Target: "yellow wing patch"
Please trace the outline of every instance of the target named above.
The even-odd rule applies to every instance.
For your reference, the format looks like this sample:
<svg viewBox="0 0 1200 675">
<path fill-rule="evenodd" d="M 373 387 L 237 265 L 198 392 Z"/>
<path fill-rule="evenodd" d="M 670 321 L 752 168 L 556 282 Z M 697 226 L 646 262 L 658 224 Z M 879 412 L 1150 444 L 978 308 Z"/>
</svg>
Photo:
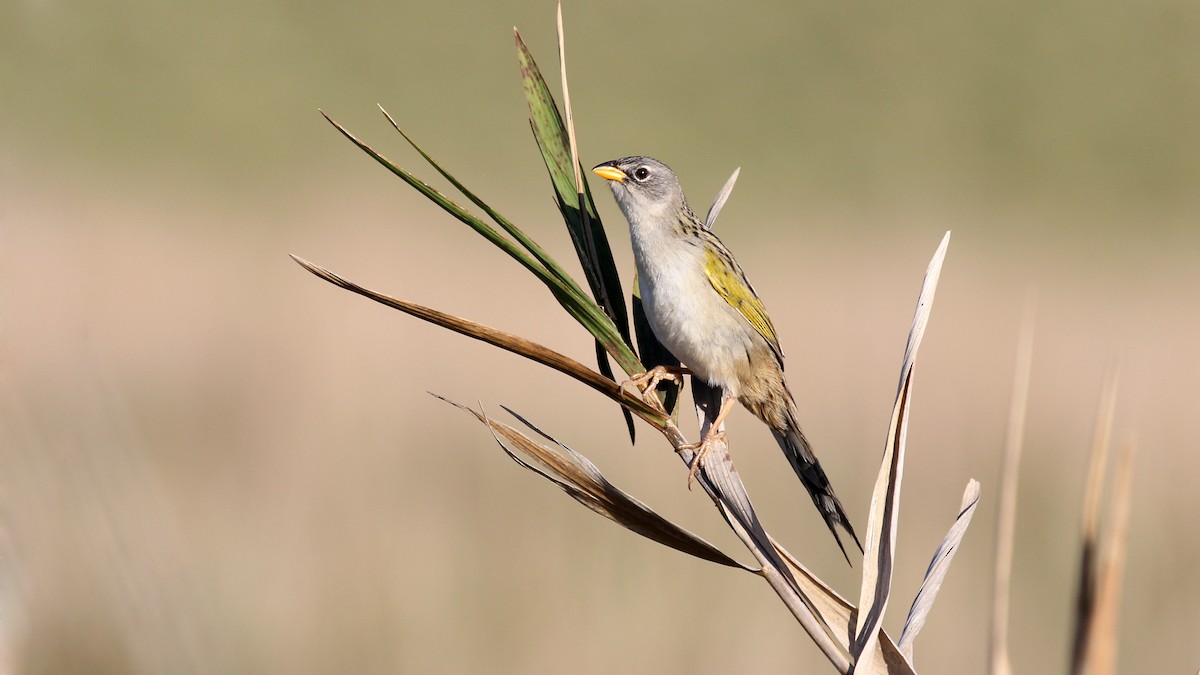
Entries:
<svg viewBox="0 0 1200 675">
<path fill-rule="evenodd" d="M 783 354 L 778 341 L 777 335 L 763 304 L 750 285 L 740 268 L 725 249 L 709 246 L 707 252 L 704 268 L 705 274 L 712 286 L 723 299 L 743 316 L 767 342 L 782 366 Z"/>
</svg>

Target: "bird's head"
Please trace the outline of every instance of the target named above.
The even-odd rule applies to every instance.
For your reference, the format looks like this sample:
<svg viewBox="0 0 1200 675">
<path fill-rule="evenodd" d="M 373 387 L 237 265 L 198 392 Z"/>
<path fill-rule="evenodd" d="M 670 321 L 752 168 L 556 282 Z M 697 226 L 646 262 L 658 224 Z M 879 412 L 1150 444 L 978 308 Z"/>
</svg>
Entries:
<svg viewBox="0 0 1200 675">
<path fill-rule="evenodd" d="M 632 226 L 647 221 L 659 221 L 665 216 L 683 211 L 689 212 L 684 194 L 677 178 L 670 168 L 658 160 L 644 156 L 630 156 L 598 164 L 592 171 L 608 181 L 618 204 Z"/>
</svg>

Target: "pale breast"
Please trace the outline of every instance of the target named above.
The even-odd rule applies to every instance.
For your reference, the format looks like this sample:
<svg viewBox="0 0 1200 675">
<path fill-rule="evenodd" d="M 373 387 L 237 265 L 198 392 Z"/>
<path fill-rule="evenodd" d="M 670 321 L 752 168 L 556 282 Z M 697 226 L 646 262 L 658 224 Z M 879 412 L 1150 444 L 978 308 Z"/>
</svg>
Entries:
<svg viewBox="0 0 1200 675">
<path fill-rule="evenodd" d="M 656 336 L 682 363 L 707 382 L 723 387 L 730 394 L 737 395 L 740 389 L 740 380 L 747 372 L 748 352 L 755 348 L 754 339 L 758 336 L 749 323 L 718 295 L 704 274 L 702 249 L 678 239 L 669 246 L 656 247 L 652 255 L 640 250 L 635 237 L 634 247 L 644 308 L 650 325 Z"/>
</svg>

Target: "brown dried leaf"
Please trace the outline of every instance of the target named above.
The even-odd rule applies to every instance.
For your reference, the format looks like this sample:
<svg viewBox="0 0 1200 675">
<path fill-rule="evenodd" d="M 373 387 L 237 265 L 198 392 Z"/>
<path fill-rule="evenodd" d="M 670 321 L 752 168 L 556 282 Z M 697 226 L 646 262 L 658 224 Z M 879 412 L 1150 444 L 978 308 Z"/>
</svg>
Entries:
<svg viewBox="0 0 1200 675">
<path fill-rule="evenodd" d="M 435 394 L 438 398 L 471 414 L 490 429 L 499 444 L 509 457 L 523 467 L 551 481 L 571 497 L 595 512 L 642 536 L 674 549 L 708 561 L 753 572 L 757 571 L 734 560 L 707 542 L 664 518 L 625 492 L 610 483 L 590 460 L 539 429 L 527 420 L 508 408 L 503 408 L 552 445 L 538 443 L 514 428 Z"/>
<path fill-rule="evenodd" d="M 569 357 L 524 338 L 478 323 L 373 291 L 348 280 L 327 269 L 292 254 L 293 260 L 315 275 L 335 285 L 434 324 L 493 345 L 522 356 L 570 376 L 625 406 L 654 426 L 661 428 L 667 421 L 662 414 L 616 383 Z"/>
</svg>

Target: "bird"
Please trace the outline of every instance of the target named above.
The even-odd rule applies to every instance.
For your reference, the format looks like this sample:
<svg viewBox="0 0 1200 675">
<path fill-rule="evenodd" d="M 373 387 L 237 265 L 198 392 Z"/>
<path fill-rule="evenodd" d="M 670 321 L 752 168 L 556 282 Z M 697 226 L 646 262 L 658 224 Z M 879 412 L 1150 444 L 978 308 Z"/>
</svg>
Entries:
<svg viewBox="0 0 1200 675">
<path fill-rule="evenodd" d="M 843 527 L 862 551 L 862 545 L 798 421 L 797 407 L 784 377 L 783 352 L 770 317 L 743 270 L 725 244 L 700 221 L 689 206 L 676 174 L 665 164 L 648 156 L 630 156 L 597 164 L 591 171 L 606 180 L 620 209 L 628 222 L 644 312 L 654 335 L 693 375 L 723 390 L 724 399 L 709 432 L 697 447 L 691 467 L 694 474 L 735 400 L 768 426 L 849 563 L 837 526 Z"/>
</svg>

